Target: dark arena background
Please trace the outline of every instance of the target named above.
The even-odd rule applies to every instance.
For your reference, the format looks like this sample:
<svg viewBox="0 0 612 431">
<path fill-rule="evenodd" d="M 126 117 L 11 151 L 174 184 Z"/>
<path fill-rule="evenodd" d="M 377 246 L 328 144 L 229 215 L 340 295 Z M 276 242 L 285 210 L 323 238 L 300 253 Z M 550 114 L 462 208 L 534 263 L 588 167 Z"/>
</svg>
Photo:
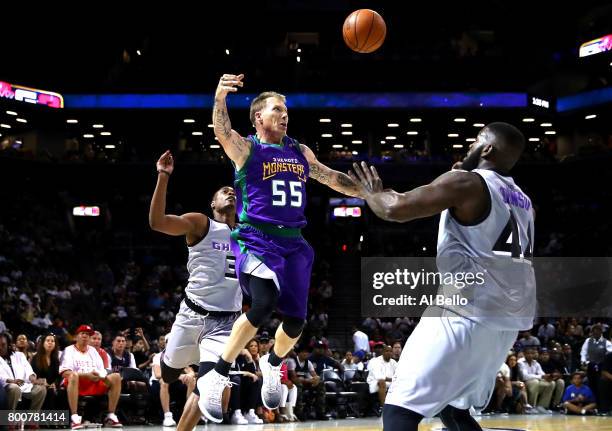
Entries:
<svg viewBox="0 0 612 431">
<path fill-rule="evenodd" d="M 504 121 L 519 128 L 527 140 L 526 150 L 511 175 L 531 199 L 536 213 L 534 256 L 587 259 L 612 256 L 612 4 L 604 1 L 571 2 L 480 1 L 451 3 L 315 0 L 203 5 L 206 9 L 168 4 L 150 16 L 94 5 L 89 12 L 73 10 L 74 18 L 43 14 L 28 29 L 17 26 L 17 17 L 34 11 L 18 11 L 4 5 L 0 61 L 0 332 L 11 335 L 0 339 L 0 408 L 5 416 L 13 410 L 7 380 L 15 380 L 7 363 L 12 344 L 40 369 L 33 354 L 44 355 L 47 335 L 55 335 L 57 356 L 76 341 L 77 329 L 84 324 L 100 332 L 100 346 L 110 358 L 133 354 L 134 364 L 107 366 L 123 378 L 116 415 L 125 428 L 176 427 L 197 375 L 197 367 L 173 385 L 160 385 L 152 366 L 178 311 L 188 279 L 185 236 L 171 237 L 152 230 L 147 219 L 157 178 L 156 161 L 168 149 L 176 161 L 168 186 L 167 214 L 202 212 L 210 216 L 211 195 L 222 186 L 233 185 L 234 168 L 212 133 L 213 95 L 222 73 L 244 74 L 244 87 L 226 99 L 233 128 L 244 136 L 255 133 L 248 116 L 251 99 L 269 89 L 286 95 L 290 119 L 288 135 L 309 146 L 321 162 L 344 173 L 361 160 L 376 166 L 385 186 L 403 192 L 428 183 L 464 157 L 480 130 L 489 122 Z M 374 317 L 361 313 L 361 257 L 435 257 L 439 215 L 407 223 L 390 223 L 377 218 L 362 199 L 349 199 L 310 179 L 303 236 L 315 250 L 306 327 L 299 344 L 306 348 L 321 380 L 319 389 L 306 389 L 289 379 L 289 386 L 299 387 L 294 422 L 285 409 L 270 411 L 254 400 L 253 412 L 264 424 L 241 425 L 250 411 L 252 378 L 243 374 L 234 385 L 224 425 L 198 423 L 198 429 L 382 429 L 379 394 L 369 391 L 368 363 L 388 344 L 396 360 L 419 318 Z M 508 357 L 521 360 L 531 347 L 542 365 L 555 363 L 559 385 L 570 386 L 576 370 L 596 395 L 597 411 L 568 415 L 555 392 L 547 406 L 535 405 L 544 392 L 512 367 L 510 396 L 497 390 L 485 410 L 471 412 L 483 428 L 525 430 L 612 430 L 609 412 L 612 395 L 611 314 L 590 315 L 577 306 L 575 314 L 537 316 L 531 331 L 521 333 Z M 372 54 L 351 51 L 342 40 L 342 24 L 350 12 L 365 8 L 376 10 L 387 23 L 386 41 Z M 68 411 L 67 392 L 61 383 L 59 359 L 44 367 L 47 391 L 42 409 Z M 87 427 L 104 421 L 109 395 L 79 397 L 78 412 Z M 261 328 L 249 353 L 256 359 L 271 349 L 280 317 L 276 313 Z M 599 329 L 608 356 L 597 364 L 589 360 L 588 342 Z M 0 423 L 9 428 L 70 427 L 69 418 L 62 424 Z M 419 430 L 445 429 L 438 418 L 422 421 Z M 23 396 L 16 410 L 32 411 L 33 397 Z M 611 296 L 596 296 L 601 310 L 611 310 Z M 578 304 L 587 302 L 579 289 L 564 300 Z M 473 373 L 479 373 L 478 364 L 467 364 Z"/>
</svg>

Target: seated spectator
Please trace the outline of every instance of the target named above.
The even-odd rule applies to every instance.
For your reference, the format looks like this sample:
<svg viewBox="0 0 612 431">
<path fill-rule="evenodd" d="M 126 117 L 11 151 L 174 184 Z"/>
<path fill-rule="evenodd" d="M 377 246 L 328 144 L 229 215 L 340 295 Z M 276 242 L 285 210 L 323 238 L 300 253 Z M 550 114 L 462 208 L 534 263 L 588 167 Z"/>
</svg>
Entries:
<svg viewBox="0 0 612 431">
<path fill-rule="evenodd" d="M 386 398 L 386 394 L 391 382 L 397 367 L 397 362 L 392 357 L 392 347 L 387 345 L 383 347 L 383 352 L 381 356 L 371 359 L 368 364 L 368 373 L 367 382 L 369 386 L 370 394 L 378 394 L 378 399 L 380 403 L 381 412 Z"/>
<path fill-rule="evenodd" d="M 137 368 L 142 371 L 146 370 L 150 366 L 152 359 L 153 354 L 149 354 L 150 349 L 150 345 L 147 341 L 142 328 L 136 328 L 135 332 L 137 337 L 137 338 L 132 349 L 132 353 L 134 357 Z"/>
<path fill-rule="evenodd" d="M 245 420 L 249 424 L 260 424 L 264 421 L 254 412 L 258 407 L 262 406 L 261 397 L 261 379 L 262 375 L 259 366 L 260 350 L 260 346 L 267 344 L 268 340 L 262 340 L 263 333 L 259 340 L 255 339 L 251 339 L 236 360 L 236 365 L 240 374 L 240 405 L 238 409 L 235 409 L 231 420 L 233 424 L 243 424 Z"/>
<path fill-rule="evenodd" d="M 554 339 L 556 332 L 556 328 L 552 323 L 548 322 L 549 323 L 544 323 L 539 326 L 538 331 L 538 337 L 542 344 L 547 345 L 549 340 Z"/>
<path fill-rule="evenodd" d="M 317 418 L 321 419 L 325 419 L 325 387 L 320 377 L 316 373 L 314 365 L 308 358 L 310 355 L 310 348 L 305 343 L 296 348 L 297 358 L 287 358 L 287 366 L 289 378 L 298 389 L 298 394 L 295 409 L 295 413 L 300 420 L 305 420 L 304 409 L 306 402 L 314 406 Z M 314 400 L 309 399 L 314 396 Z"/>
<path fill-rule="evenodd" d="M 562 347 L 562 351 L 563 363 L 565 367 L 570 373 L 575 372 L 578 368 L 578 362 L 573 352 L 572 348 L 570 344 L 564 344 Z"/>
<path fill-rule="evenodd" d="M 525 331 L 521 332 L 518 342 L 519 345 L 522 351 L 530 347 L 534 347 L 539 348 L 541 343 L 540 342 L 538 338 L 532 335 L 530 331 Z"/>
<path fill-rule="evenodd" d="M 136 369 L 136 362 L 133 354 L 126 348 L 127 342 L 125 335 L 118 333 L 113 340 L 111 349 L 108 352 L 110 359 L 111 368 L 112 372 L 120 373 L 125 368 L 129 368 Z"/>
<path fill-rule="evenodd" d="M 536 351 L 532 348 L 525 349 L 525 360 L 519 363 L 522 377 L 527 387 L 528 400 L 530 405 L 534 406 L 539 413 L 550 413 L 548 409 L 550 405 L 553 392 L 555 388 L 555 384 L 551 381 L 544 380 L 545 374 L 540 365 L 534 358 Z"/>
<path fill-rule="evenodd" d="M 510 373 L 510 382 L 512 386 L 513 393 L 512 397 L 516 402 L 513 407 L 511 405 L 511 412 L 513 412 L 521 414 L 526 413 L 528 414 L 537 412 L 528 402 L 527 392 L 525 383 L 522 381 L 522 377 L 520 372 L 520 368 L 517 361 L 517 356 L 511 353 L 506 360 L 506 365 L 508 366 Z"/>
<path fill-rule="evenodd" d="M 384 342 L 379 342 L 381 341 L 377 342 L 374 342 L 372 348 L 372 353 L 373 353 L 372 357 L 380 357 L 382 354 L 385 346 Z"/>
<path fill-rule="evenodd" d="M 399 361 L 402 351 L 402 343 L 399 341 L 395 341 L 392 345 L 392 357 L 396 362 Z"/>
<path fill-rule="evenodd" d="M 599 410 L 601 414 L 610 415 L 612 408 L 612 353 L 608 353 L 605 358 L 601 368 L 600 388 L 599 392 L 600 396 L 599 401 Z"/>
<path fill-rule="evenodd" d="M 357 361 L 357 362 L 354 361 L 354 357 L 351 351 L 347 351 L 344 358 L 341 363 L 344 369 L 343 379 L 346 381 L 349 381 L 353 379 L 356 371 L 363 371 L 364 367 L 362 362 Z"/>
<path fill-rule="evenodd" d="M 34 354 L 34 353 L 31 349 L 29 340 L 25 334 L 19 334 L 15 341 L 15 345 L 16 351 L 23 353 L 26 357 L 29 362 Z"/>
<path fill-rule="evenodd" d="M 36 354 L 32 357 L 31 364 L 33 370 L 37 377 L 37 383 L 45 386 L 47 391 L 44 403 L 44 408 L 53 410 L 58 409 L 59 405 L 57 397 L 57 390 L 60 378 L 59 369 L 60 364 L 59 359 L 59 347 L 55 335 L 50 334 L 40 338 L 38 345 Z"/>
<path fill-rule="evenodd" d="M 103 360 L 104 368 L 110 371 L 111 367 L 110 362 L 110 358 L 107 352 L 103 349 L 101 345 L 102 341 L 102 334 L 98 331 L 94 331 L 93 335 L 90 338 L 89 345 L 93 346 L 97 350 Z"/>
<path fill-rule="evenodd" d="M 297 421 L 297 417 L 295 415 L 293 410 L 296 404 L 297 398 L 297 388 L 289 378 L 288 375 L 288 369 L 286 360 L 284 360 L 281 367 L 281 386 L 281 400 L 279 408 L 281 422 L 292 422 Z"/>
<path fill-rule="evenodd" d="M 344 375 L 344 368 L 342 364 L 329 356 L 326 352 L 327 347 L 323 341 L 317 341 L 314 345 L 313 352 L 309 358 L 310 362 L 314 365 L 317 375 L 322 376 L 325 369 L 333 369 L 338 371 L 340 375 Z"/>
<path fill-rule="evenodd" d="M 175 427 L 176 423 L 170 410 L 170 387 L 176 388 L 178 392 L 181 388 L 185 388 L 186 394 L 186 399 L 188 399 L 195 388 L 196 382 L 196 375 L 191 368 L 187 367 L 177 380 L 170 385 L 162 380 L 161 375 L 161 353 L 155 353 L 152 359 L 152 374 L 150 380 L 151 389 L 152 393 L 159 394 L 159 398 L 164 416 L 163 423 L 163 427 Z"/>
<path fill-rule="evenodd" d="M 567 414 L 574 414 L 583 415 L 595 413 L 597 405 L 596 405 L 594 396 L 591 390 L 588 386 L 582 384 L 583 380 L 583 376 L 581 372 L 575 372 L 572 376 L 572 384 L 567 388 L 563 397 L 563 406 Z"/>
<path fill-rule="evenodd" d="M 555 385 L 552 397 L 552 406 L 555 410 L 559 406 L 564 393 L 565 383 L 562 371 L 563 367 L 562 364 L 556 362 L 550 355 L 547 348 L 542 348 L 539 357 L 539 362 L 545 374 L 544 376 L 544 380 L 551 382 Z"/>
<path fill-rule="evenodd" d="M 16 351 L 11 347 L 12 339 L 8 333 L 2 333 L 0 336 L 0 386 L 4 388 L 6 395 L 7 410 L 15 410 L 19 402 L 23 397 L 31 400 L 30 410 L 39 411 L 45 399 L 47 390 L 45 385 L 38 382 L 37 377 L 26 357 L 22 352 Z"/>
<path fill-rule="evenodd" d="M 64 378 L 62 383 L 67 389 L 68 400 L 71 416 L 71 429 L 83 429 L 82 417 L 77 414 L 78 397 L 85 395 L 103 395 L 108 393 L 108 412 L 104 422 L 107 426 L 118 428 L 122 426 L 115 413 L 121 390 L 121 377 L 118 373 L 107 374 L 102 359 L 95 348 L 89 345 L 89 339 L 94 331 L 89 325 L 80 325 L 76 332 L 76 342 L 65 349 L 60 366 L 60 375 Z"/>
</svg>

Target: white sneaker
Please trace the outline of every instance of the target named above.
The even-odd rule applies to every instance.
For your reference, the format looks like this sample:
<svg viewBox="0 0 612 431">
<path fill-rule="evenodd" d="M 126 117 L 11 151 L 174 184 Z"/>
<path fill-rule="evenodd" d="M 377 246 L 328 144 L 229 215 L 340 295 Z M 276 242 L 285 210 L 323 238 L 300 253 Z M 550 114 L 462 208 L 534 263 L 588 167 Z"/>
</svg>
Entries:
<svg viewBox="0 0 612 431">
<path fill-rule="evenodd" d="M 546 408 L 541 406 L 537 406 L 536 409 L 538 413 L 543 414 L 552 414 L 552 411 L 547 409 Z"/>
<path fill-rule="evenodd" d="M 239 409 L 235 410 L 231 418 L 231 423 L 237 425 L 245 425 L 249 424 L 248 420 L 243 416 L 241 411 L 242 410 Z"/>
<path fill-rule="evenodd" d="M 250 409 L 249 411 L 244 417 L 248 424 L 263 424 L 263 420 L 256 415 L 254 411 L 254 409 Z"/>
<path fill-rule="evenodd" d="M 84 426 L 82 422 L 82 417 L 76 414 L 72 414 L 74 415 L 71 415 L 71 429 L 74 430 L 78 430 L 84 428 Z"/>
<path fill-rule="evenodd" d="M 176 425 L 176 423 L 173 418 L 171 413 L 167 414 L 166 413 L 163 422 L 163 426 L 166 427 L 175 427 Z"/>
<path fill-rule="evenodd" d="M 213 369 L 203 376 L 198 379 L 197 383 L 197 387 L 200 393 L 198 405 L 203 415 L 209 420 L 216 423 L 220 423 L 223 421 L 222 398 L 224 388 L 232 385 L 228 377 L 220 375 L 217 371 Z"/>
<path fill-rule="evenodd" d="M 269 354 L 266 354 L 260 358 L 259 364 L 262 374 L 262 383 L 261 396 L 263 405 L 270 410 L 273 410 L 279 407 L 281 399 L 281 365 L 274 367 L 268 362 Z"/>
</svg>

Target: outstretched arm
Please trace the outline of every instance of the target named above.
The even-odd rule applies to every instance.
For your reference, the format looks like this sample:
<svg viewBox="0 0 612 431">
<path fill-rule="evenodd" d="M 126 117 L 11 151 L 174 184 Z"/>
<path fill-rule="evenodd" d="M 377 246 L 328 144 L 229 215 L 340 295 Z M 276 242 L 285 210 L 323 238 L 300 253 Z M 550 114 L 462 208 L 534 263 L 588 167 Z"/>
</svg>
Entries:
<svg viewBox="0 0 612 431">
<path fill-rule="evenodd" d="M 166 214 L 166 195 L 169 178 L 173 171 L 174 165 L 174 161 L 169 149 L 160 158 L 157 163 L 158 178 L 156 187 L 151 201 L 149 215 L 149 223 L 151 228 L 156 231 L 175 236 L 186 235 L 188 243 L 193 243 L 201 236 L 208 226 L 209 220 L 204 214 L 198 213 L 187 213 L 180 216 L 174 215 Z"/>
<path fill-rule="evenodd" d="M 486 207 L 486 202 L 484 198 L 484 186 L 476 174 L 464 171 L 449 171 L 436 178 L 433 182 L 404 193 L 399 193 L 391 189 L 383 190 L 382 183 L 374 166 L 369 168 L 363 161 L 361 167 L 354 162 L 353 168 L 355 172 L 348 172 L 354 182 L 358 182 L 368 204 L 375 214 L 381 218 L 388 221 L 403 222 L 435 215 L 449 208 L 455 209 L 455 214 L 462 221 L 470 221 L 480 216 Z"/>
<path fill-rule="evenodd" d="M 326 185 L 334 190 L 346 195 L 350 196 L 363 198 L 364 196 L 355 182 L 346 174 L 332 169 L 318 161 L 318 160 L 310 148 L 305 145 L 300 144 L 301 149 L 309 164 L 309 176 L 321 183 Z"/>
<path fill-rule="evenodd" d="M 238 87 L 242 87 L 244 75 L 236 75 L 224 74 L 220 79 L 218 86 L 215 93 L 215 98 L 213 110 L 213 123 L 215 135 L 227 155 L 234 163 L 239 170 L 242 167 L 248 157 L 250 150 L 250 141 L 244 138 L 231 128 L 231 124 L 227 110 L 226 99 L 228 93 L 237 91 Z"/>
</svg>

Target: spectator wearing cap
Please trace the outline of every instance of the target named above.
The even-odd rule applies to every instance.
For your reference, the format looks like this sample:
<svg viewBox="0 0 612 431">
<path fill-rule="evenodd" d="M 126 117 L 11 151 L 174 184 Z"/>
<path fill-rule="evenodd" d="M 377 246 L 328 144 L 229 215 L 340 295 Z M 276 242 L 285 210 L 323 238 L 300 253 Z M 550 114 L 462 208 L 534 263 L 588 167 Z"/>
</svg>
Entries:
<svg viewBox="0 0 612 431">
<path fill-rule="evenodd" d="M 567 388 L 563 397 L 563 406 L 567 414 L 575 414 L 584 415 L 593 413 L 597 408 L 594 395 L 590 388 L 583 384 L 583 374 L 580 372 L 576 372 L 572 374 L 572 384 Z"/>
<path fill-rule="evenodd" d="M 77 404 L 79 396 L 88 395 L 102 395 L 109 393 L 108 413 L 105 419 L 105 425 L 116 428 L 122 427 L 115 413 L 121 390 L 121 377 L 118 373 L 107 374 L 101 357 L 93 346 L 89 346 L 89 340 L 94 331 L 89 325 L 80 325 L 76 332 L 76 342 L 65 349 L 60 366 L 60 373 L 63 378 L 63 384 L 67 389 L 68 400 L 71 416 L 71 429 L 83 429 L 82 417 L 77 414 Z"/>
<path fill-rule="evenodd" d="M 605 358 L 606 354 L 612 352 L 612 342 L 604 338 L 602 334 L 602 325 L 596 324 L 591 327 L 591 335 L 584 343 L 580 352 L 582 366 L 587 372 L 587 376 L 589 385 L 595 394 L 596 399 L 598 396 L 598 390 L 600 375 L 600 368 Z"/>
<path fill-rule="evenodd" d="M 354 345 L 353 351 L 357 352 L 358 351 L 363 351 L 368 354 L 370 351 L 369 338 L 367 334 L 360 330 L 354 325 L 352 330 L 353 334 L 352 338 Z"/>
<path fill-rule="evenodd" d="M 31 362 L 32 368 L 37 377 L 38 383 L 46 387 L 47 391 L 44 403 L 44 408 L 53 410 L 59 407 L 57 389 L 59 385 L 59 381 L 60 377 L 59 370 L 60 363 L 59 358 L 59 346 L 54 334 L 49 334 L 43 337 L 39 337 L 36 354 L 32 357 Z"/>
<path fill-rule="evenodd" d="M 549 413 L 548 406 L 550 405 L 552 396 L 555 386 L 552 381 L 548 381 L 544 378 L 545 374 L 537 360 L 534 359 L 536 353 L 533 348 L 529 348 L 524 351 L 525 356 L 525 360 L 519 363 L 519 365 L 522 377 L 526 384 L 529 404 L 533 406 L 540 413 Z"/>
<path fill-rule="evenodd" d="M 547 348 L 541 348 L 539 356 L 539 362 L 545 374 L 544 376 L 544 380 L 552 382 L 555 386 L 553 391 L 552 400 L 552 406 L 555 410 L 559 406 L 564 393 L 565 383 L 562 370 L 564 369 L 563 365 L 559 363 L 554 359 L 551 356 Z"/>
<path fill-rule="evenodd" d="M 381 408 L 384 404 L 386 397 L 387 390 L 390 385 L 396 369 L 397 367 L 397 362 L 392 357 L 392 350 L 391 346 L 385 345 L 381 356 L 376 357 L 370 360 L 368 364 L 368 373 L 367 382 L 369 386 L 369 390 L 371 394 L 377 393 Z"/>
<path fill-rule="evenodd" d="M 30 364 L 25 356 L 22 352 L 16 351 L 11 347 L 12 339 L 8 333 L 2 333 L 0 336 L 0 385 L 6 391 L 7 407 L 10 410 L 15 410 L 20 400 L 26 398 L 31 400 L 30 410 L 39 411 L 44 401 L 47 391 L 45 385 L 40 383 Z"/>
<path fill-rule="evenodd" d="M 103 349 L 101 344 L 102 342 L 102 334 L 98 331 L 94 331 L 93 335 L 91 336 L 89 341 L 89 345 L 94 347 L 100 355 L 103 361 L 104 367 L 105 369 L 109 370 L 111 369 L 110 362 L 110 358 L 107 352 Z"/>
<path fill-rule="evenodd" d="M 295 413 L 300 420 L 305 420 L 304 409 L 305 405 L 313 405 L 318 419 L 325 419 L 325 389 L 324 384 L 319 376 L 316 372 L 313 363 L 309 360 L 310 352 L 310 347 L 306 344 L 302 344 L 296 348 L 297 358 L 287 358 L 287 366 L 289 379 L 293 382 L 298 389 L 297 399 L 295 409 Z"/>
<path fill-rule="evenodd" d="M 263 356 L 268 353 L 269 353 L 270 347 L 270 340 L 269 333 L 265 331 L 260 335 L 258 342 L 259 342 L 259 357 Z"/>
<path fill-rule="evenodd" d="M 325 369 L 333 369 L 338 371 L 341 375 L 344 374 L 344 368 L 342 364 L 328 355 L 327 352 L 327 346 L 324 342 L 319 340 L 320 341 L 316 341 L 313 347 L 313 351 L 309 359 L 313 364 L 315 368 L 317 375 L 322 376 Z"/>
</svg>

